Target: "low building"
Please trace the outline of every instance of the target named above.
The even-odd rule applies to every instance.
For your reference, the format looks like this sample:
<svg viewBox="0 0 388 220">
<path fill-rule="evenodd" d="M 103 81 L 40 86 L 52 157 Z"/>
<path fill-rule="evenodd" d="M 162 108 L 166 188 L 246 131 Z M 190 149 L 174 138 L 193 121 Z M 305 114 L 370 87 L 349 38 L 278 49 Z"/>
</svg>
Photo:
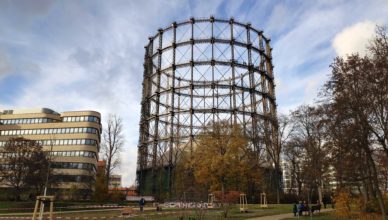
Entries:
<svg viewBox="0 0 388 220">
<path fill-rule="evenodd" d="M 76 189 L 76 193 L 83 198 L 88 198 L 93 190 L 94 183 L 97 169 L 98 153 L 100 148 L 101 128 L 101 118 L 100 113 L 93 111 L 73 111 L 58 113 L 50 109 L 43 108 L 41 109 L 13 110 L 0 110 L 0 147 L 5 146 L 6 142 L 12 138 L 23 138 L 38 141 L 42 146 L 44 151 L 49 151 L 53 159 L 51 163 L 52 173 L 56 178 L 56 183 L 50 186 L 51 190 L 60 196 L 65 196 Z"/>
<path fill-rule="evenodd" d="M 121 188 L 121 175 L 112 174 L 110 177 L 109 182 L 109 189 L 120 188 Z"/>
</svg>

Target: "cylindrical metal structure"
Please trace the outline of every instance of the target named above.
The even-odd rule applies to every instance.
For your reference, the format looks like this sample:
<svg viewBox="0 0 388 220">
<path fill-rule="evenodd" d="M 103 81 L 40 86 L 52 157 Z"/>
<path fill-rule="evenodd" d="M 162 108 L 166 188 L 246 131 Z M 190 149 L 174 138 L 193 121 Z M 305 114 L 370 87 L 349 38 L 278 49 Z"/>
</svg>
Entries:
<svg viewBox="0 0 388 220">
<path fill-rule="evenodd" d="M 144 74 L 141 109 L 140 133 L 138 151 L 137 183 L 140 194 L 154 194 L 171 190 L 173 183 L 174 166 L 181 150 L 192 152 L 196 137 L 208 124 L 222 120 L 240 124 L 250 139 L 250 143 L 259 155 L 268 144 L 277 144 L 276 104 L 275 99 L 273 68 L 271 60 L 271 53 L 270 40 L 264 36 L 262 31 L 254 28 L 249 24 L 244 24 L 231 19 L 227 20 L 212 17 L 205 19 L 192 19 L 179 23 L 174 22 L 171 26 L 159 30 L 157 34 L 149 38 L 149 42 L 145 49 Z"/>
</svg>

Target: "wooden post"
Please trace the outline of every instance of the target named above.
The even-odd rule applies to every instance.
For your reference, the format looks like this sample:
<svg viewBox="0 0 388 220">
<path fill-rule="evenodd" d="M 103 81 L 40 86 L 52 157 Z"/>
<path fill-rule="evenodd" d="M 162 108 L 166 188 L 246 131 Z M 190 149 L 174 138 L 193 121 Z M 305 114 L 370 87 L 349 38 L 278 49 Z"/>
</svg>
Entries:
<svg viewBox="0 0 388 220">
<path fill-rule="evenodd" d="M 247 199 L 246 194 L 240 194 L 240 212 L 247 212 L 248 210 L 247 203 Z"/>
<path fill-rule="evenodd" d="M 37 213 L 38 207 L 40 203 L 39 199 L 37 199 L 35 205 L 34 211 L 33 215 L 32 220 L 36 220 L 35 219 Z"/>
<path fill-rule="evenodd" d="M 50 200 L 50 220 L 53 220 L 53 200 L 54 199 Z"/>
<path fill-rule="evenodd" d="M 266 197 L 266 193 L 261 193 L 260 196 L 260 200 L 261 208 L 267 208 L 268 207 Z"/>
<path fill-rule="evenodd" d="M 54 196 L 37 196 L 36 202 L 33 215 L 32 218 L 32 220 L 36 220 L 38 209 L 39 211 L 39 207 L 41 207 L 43 202 L 46 201 L 50 201 L 50 208 L 49 219 L 52 220 L 53 220 L 53 212 Z"/>
</svg>

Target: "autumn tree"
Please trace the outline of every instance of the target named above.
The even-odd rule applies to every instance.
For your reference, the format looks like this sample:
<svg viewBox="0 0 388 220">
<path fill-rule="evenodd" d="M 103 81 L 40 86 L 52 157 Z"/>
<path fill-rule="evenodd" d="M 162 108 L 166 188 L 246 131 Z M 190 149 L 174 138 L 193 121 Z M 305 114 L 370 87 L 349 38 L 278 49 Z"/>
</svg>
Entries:
<svg viewBox="0 0 388 220">
<path fill-rule="evenodd" d="M 94 196 L 93 197 L 94 201 L 99 202 L 97 203 L 102 203 L 107 200 L 109 196 L 108 191 L 107 178 L 106 180 L 105 170 L 98 170 L 97 172 L 95 184 Z"/>
<path fill-rule="evenodd" d="M 197 140 L 197 145 L 193 153 L 192 166 L 194 175 L 196 182 L 206 187 L 211 192 L 219 191 L 218 196 L 223 208 L 223 213 L 226 217 L 230 208 L 230 203 L 226 199 L 230 197 L 232 191 L 242 192 L 246 192 L 250 183 L 258 182 L 259 178 L 259 164 L 256 156 L 249 144 L 249 140 L 244 134 L 243 130 L 240 125 L 236 124 L 231 125 L 229 121 L 219 121 L 205 128 L 204 132 L 198 135 Z"/>
<path fill-rule="evenodd" d="M 219 191 L 224 192 L 232 190 L 244 191 L 247 183 L 250 178 L 254 178 L 258 171 L 258 163 L 253 161 L 252 154 L 253 156 L 252 150 L 248 146 L 248 138 L 244 136 L 243 132 L 239 125 L 236 124 L 231 126 L 228 122 L 222 120 L 221 122 L 215 123 L 198 136 L 198 144 L 195 150 L 193 160 L 193 164 L 195 179 L 202 184 L 208 185 L 211 191 Z"/>
<path fill-rule="evenodd" d="M 124 143 L 124 138 L 122 132 L 123 127 L 121 118 L 115 115 L 109 115 L 106 125 L 106 127 L 103 131 L 102 138 L 103 136 L 103 141 L 101 147 L 103 158 L 106 162 L 106 169 L 105 173 L 106 177 L 106 184 L 109 185 L 110 175 L 111 177 L 112 172 L 115 168 L 119 166 L 120 162 L 120 154 L 122 150 Z"/>
<path fill-rule="evenodd" d="M 383 196 L 380 188 L 379 171 L 379 163 L 378 156 L 383 152 L 387 158 L 388 156 L 387 140 L 388 130 L 388 43 L 385 28 L 377 27 L 376 34 L 368 48 L 368 54 L 363 57 L 357 54 L 350 55 L 345 58 L 337 57 L 332 64 L 332 73 L 329 80 L 325 85 L 325 96 L 332 109 L 332 116 L 336 122 L 336 124 L 341 126 L 343 136 L 339 138 L 333 138 L 336 142 L 337 163 L 348 163 L 349 168 L 353 167 L 352 175 L 356 174 L 360 177 L 359 181 L 355 180 L 355 184 L 361 183 L 362 191 L 366 201 L 370 200 L 370 196 L 378 201 L 383 219 L 387 219 Z M 344 183 L 349 182 L 349 174 L 345 173 L 341 173 L 341 178 L 348 178 L 338 180 Z M 354 164 L 354 160 L 359 163 Z M 335 133 L 331 136 L 335 137 Z"/>
<path fill-rule="evenodd" d="M 48 166 L 49 162 L 45 152 L 42 151 L 42 147 L 37 141 L 20 138 L 9 139 L 1 150 L 3 157 L 1 161 L 0 170 L 1 181 L 3 184 L 12 188 L 15 196 L 15 200 L 20 200 L 20 196 L 23 190 L 31 187 L 35 188 L 37 194 L 41 191 L 44 186 L 46 179 L 46 174 L 49 168 Z"/>
</svg>

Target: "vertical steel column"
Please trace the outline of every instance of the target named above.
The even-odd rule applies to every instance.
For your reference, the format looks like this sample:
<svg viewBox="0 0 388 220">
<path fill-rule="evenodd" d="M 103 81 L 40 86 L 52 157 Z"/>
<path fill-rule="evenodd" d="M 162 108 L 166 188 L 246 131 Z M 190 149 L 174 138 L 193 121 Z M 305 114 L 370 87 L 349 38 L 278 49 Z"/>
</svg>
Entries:
<svg viewBox="0 0 388 220">
<path fill-rule="evenodd" d="M 232 17 L 229 22 L 230 26 L 231 38 L 231 62 L 232 74 L 232 78 L 231 87 L 230 87 L 232 91 L 230 92 L 231 94 L 231 106 L 233 110 L 232 113 L 231 121 L 232 123 L 231 124 L 237 123 L 237 119 L 236 112 L 237 114 L 236 99 L 236 94 L 235 71 L 235 62 L 236 64 L 234 53 L 234 45 L 235 41 L 234 36 L 234 20 Z M 232 119 L 233 117 L 233 121 Z"/>
<path fill-rule="evenodd" d="M 214 72 L 215 65 L 214 50 L 215 39 L 214 34 L 214 17 L 210 17 L 211 27 L 211 44 L 212 48 L 211 53 L 211 61 L 212 77 L 211 81 L 212 97 L 212 117 L 213 123 L 215 120 L 215 89 L 216 89 L 215 87 Z"/>
<path fill-rule="evenodd" d="M 191 44 L 191 52 L 190 69 L 191 73 L 190 78 L 190 155 L 194 154 L 193 153 L 193 141 L 194 137 L 193 132 L 193 118 L 194 114 L 193 103 L 193 98 L 194 86 L 193 82 L 194 66 L 194 29 L 195 19 L 193 18 L 190 19 L 191 23 L 191 40 L 190 38 Z"/>
<path fill-rule="evenodd" d="M 245 95 L 245 91 L 242 89 L 241 89 L 242 105 L 241 103 L 242 109 L 243 112 L 247 111 L 246 110 L 245 103 L 244 99 L 245 101 L 244 93 Z M 247 135 L 246 128 L 246 118 L 245 114 L 242 115 L 243 119 L 243 125 L 244 135 Z M 241 88 L 243 88 L 244 87 L 243 82 L 243 77 L 244 76 L 240 75 L 241 79 Z"/>
<path fill-rule="evenodd" d="M 148 120 L 150 116 L 149 106 L 150 104 L 148 98 L 150 94 L 150 90 L 152 85 L 150 85 L 150 76 L 152 73 L 152 58 L 153 42 L 152 38 L 149 38 L 149 44 L 145 48 L 144 67 L 142 88 L 142 92 L 141 111 L 142 112 L 140 121 L 139 142 L 138 157 L 138 161 L 137 182 L 138 190 L 141 195 L 145 185 L 145 171 L 147 168 L 148 156 L 149 126 L 149 122 Z"/>
<path fill-rule="evenodd" d="M 254 82 L 254 66 L 252 63 L 252 56 L 251 52 L 252 48 L 252 43 L 250 37 L 250 28 L 251 24 L 249 22 L 246 26 L 247 34 L 247 41 L 248 49 L 247 47 L 248 53 L 248 61 L 249 81 L 249 87 L 251 103 L 251 108 L 252 130 L 252 137 L 253 143 L 256 153 L 260 152 L 259 151 L 258 146 L 257 140 L 258 142 L 257 133 L 257 115 L 256 98 Z"/>
<path fill-rule="evenodd" d="M 172 173 L 173 165 L 173 155 L 174 131 L 174 113 L 175 109 L 174 105 L 175 87 L 175 73 L 176 67 L 175 63 L 176 49 L 176 28 L 177 26 L 175 21 L 172 25 L 173 29 L 173 35 L 172 48 L 173 52 L 172 55 L 172 76 L 171 95 L 172 93 L 170 108 L 170 125 L 169 156 L 168 176 L 169 180 L 168 185 L 169 189 L 169 193 L 171 194 L 171 190 L 173 186 L 173 171 Z"/>
<path fill-rule="evenodd" d="M 155 120 L 155 131 L 153 147 L 152 172 L 153 170 L 152 177 L 153 175 L 152 190 L 153 194 L 157 193 L 156 192 L 157 176 L 157 170 L 158 166 L 157 161 L 158 147 L 160 146 L 159 139 L 159 114 L 160 96 L 160 92 L 161 72 L 162 48 L 162 43 L 163 29 L 159 29 L 159 35 L 158 33 L 159 39 L 158 56 L 157 77 L 156 101 Z M 159 186 L 159 191 L 161 190 Z"/>
<path fill-rule="evenodd" d="M 260 32 L 259 37 L 260 59 L 260 66 L 259 66 L 261 77 L 261 89 L 263 94 L 262 97 L 262 103 L 264 119 L 264 140 L 267 151 L 270 152 L 271 150 L 271 140 L 269 132 L 270 128 L 270 121 L 269 121 L 271 117 L 270 114 L 268 107 L 268 96 L 270 96 L 268 92 L 267 85 L 268 80 L 266 76 L 267 73 L 265 71 L 264 65 L 268 63 L 265 53 L 263 42 L 263 37 L 261 33 Z"/>
<path fill-rule="evenodd" d="M 266 54 L 268 59 L 266 63 L 267 65 L 267 70 L 270 80 L 268 80 L 269 84 L 269 94 L 271 102 L 270 103 L 270 116 L 272 124 L 272 141 L 275 146 L 278 147 L 279 142 L 278 137 L 278 124 L 277 117 L 276 102 L 275 89 L 273 71 L 272 59 L 272 55 L 271 53 L 272 49 L 270 46 L 270 41 L 269 38 L 266 42 Z"/>
</svg>

